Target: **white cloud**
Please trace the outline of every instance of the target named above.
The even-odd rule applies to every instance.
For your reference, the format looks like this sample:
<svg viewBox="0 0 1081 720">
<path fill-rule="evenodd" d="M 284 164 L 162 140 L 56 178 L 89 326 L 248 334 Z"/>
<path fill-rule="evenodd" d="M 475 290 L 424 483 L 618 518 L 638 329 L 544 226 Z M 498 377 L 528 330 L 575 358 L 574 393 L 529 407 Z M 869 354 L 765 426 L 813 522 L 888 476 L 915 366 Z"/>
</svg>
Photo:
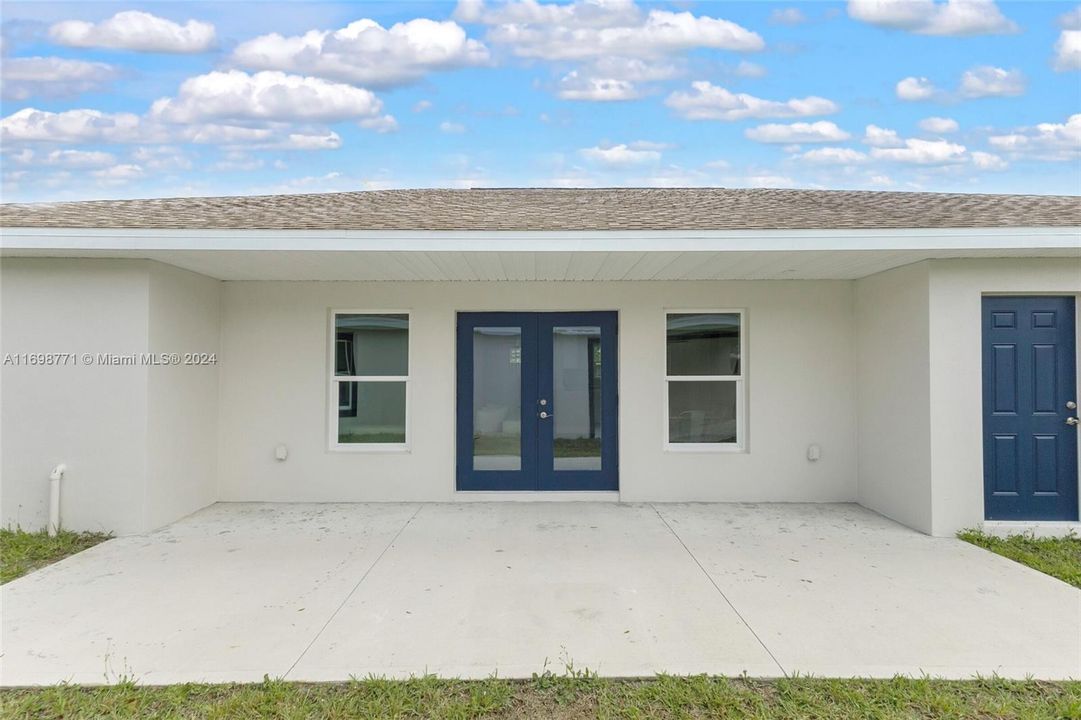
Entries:
<svg viewBox="0 0 1081 720">
<path fill-rule="evenodd" d="M 560 80 L 557 93 L 560 98 L 567 100 L 594 101 L 603 102 L 633 100 L 645 96 L 646 90 L 638 85 L 669 79 L 683 73 L 683 64 L 663 59 L 644 60 L 637 58 L 614 56 L 604 56 L 590 61 L 583 67 L 569 72 Z"/>
<path fill-rule="evenodd" d="M 747 138 L 764 143 L 800 143 L 835 142 L 847 140 L 851 135 L 838 127 L 835 123 L 826 121 L 819 121 L 812 123 L 799 122 L 790 124 L 766 124 L 748 129 L 744 133 Z"/>
<path fill-rule="evenodd" d="M 190 159 L 180 148 L 169 146 L 157 146 L 155 147 L 137 147 L 132 153 L 132 159 L 138 164 L 148 170 L 168 172 L 172 171 L 191 170 L 192 164 Z"/>
<path fill-rule="evenodd" d="M 173 125 L 129 113 L 108 113 L 87 109 L 70 110 L 57 113 L 30 108 L 26 108 L 0 120 L 0 143 L 38 142 L 71 143 L 113 143 L 117 144 L 179 142 L 225 145 L 247 145 L 252 147 L 302 150 L 333 149 L 341 146 L 341 137 L 329 130 L 297 130 L 286 124 L 276 123 L 261 127 L 234 125 L 212 122 Z"/>
<path fill-rule="evenodd" d="M 144 175 L 144 171 L 140 166 L 133 164 L 120 164 L 105 169 L 94 171 L 92 174 L 99 179 L 111 183 L 121 184 L 129 182 L 140 178 Z"/>
<path fill-rule="evenodd" d="M 433 107 L 433 103 L 428 100 L 420 100 L 413 105 L 411 109 L 415 113 L 420 113 L 428 110 Z"/>
<path fill-rule="evenodd" d="M 1006 134 L 992 135 L 987 139 L 991 146 L 1016 158 L 1028 158 L 1055 161 L 1075 161 L 1081 157 L 1081 112 L 1069 117 L 1065 123 L 1041 123 L 1031 127 L 1023 127 Z"/>
<path fill-rule="evenodd" d="M 1062 31 L 1054 47 L 1055 51 L 1053 66 L 1058 71 L 1081 70 L 1081 29 L 1070 29 Z"/>
<path fill-rule="evenodd" d="M 466 132 L 466 127 L 462 124 L 449 121 L 444 121 L 438 126 L 441 132 L 449 134 L 460 134 Z"/>
<path fill-rule="evenodd" d="M 214 170 L 230 172 L 242 172 L 256 170 L 262 168 L 265 164 L 263 160 L 252 156 L 243 151 L 233 150 L 226 153 L 222 159 L 213 165 Z"/>
<path fill-rule="evenodd" d="M 871 176 L 868 180 L 869 183 L 873 185 L 886 187 L 893 186 L 896 182 L 890 177 L 883 174 L 877 174 Z"/>
<path fill-rule="evenodd" d="M 873 124 L 870 124 L 865 127 L 864 143 L 873 147 L 902 147 L 904 143 L 895 130 L 880 127 Z"/>
<path fill-rule="evenodd" d="M 597 76 L 608 77 L 637 83 L 661 81 L 679 76 L 683 71 L 682 65 L 674 61 L 665 59 L 656 59 L 644 60 L 639 58 L 615 56 L 602 56 L 591 62 L 588 66 L 590 73 Z"/>
<path fill-rule="evenodd" d="M 769 73 L 766 68 L 758 64 L 744 60 L 738 63 L 732 72 L 738 77 L 751 78 L 760 78 L 765 76 Z"/>
<path fill-rule="evenodd" d="M 1003 15 L 993 0 L 947 0 L 943 3 L 932 0 L 848 0 L 848 13 L 851 18 L 878 26 L 929 35 L 961 36 L 1016 33 L 1020 31 L 1019 26 Z"/>
<path fill-rule="evenodd" d="M 187 79 L 180 86 L 177 97 L 160 99 L 151 106 L 150 115 L 165 122 L 188 123 L 214 119 L 288 121 L 333 121 L 379 117 L 383 103 L 369 90 L 312 77 L 304 77 L 269 71 L 250 74 L 234 70 L 225 72 L 217 71 Z"/>
<path fill-rule="evenodd" d="M 1079 5 L 1060 16 L 1057 21 L 1060 28 L 1067 30 L 1081 30 L 1081 5 Z"/>
<path fill-rule="evenodd" d="M 561 99 L 570 100 L 599 101 L 604 102 L 633 100 L 641 97 L 640 93 L 632 82 L 613 78 L 583 77 L 575 70 L 570 72 L 560 80 L 558 94 Z"/>
<path fill-rule="evenodd" d="M 844 165 L 865 162 L 868 155 L 854 149 L 837 147 L 827 147 L 814 149 L 801 154 L 796 158 L 810 163 L 821 164 Z"/>
<path fill-rule="evenodd" d="M 925 140 L 912 138 L 904 140 L 904 147 L 892 148 L 874 147 L 871 151 L 871 156 L 877 159 L 896 162 L 929 165 L 945 164 L 964 161 L 966 148 L 962 145 L 942 140 Z"/>
<path fill-rule="evenodd" d="M 722 87 L 716 86 L 707 81 L 692 82 L 692 92 L 672 92 L 664 102 L 686 119 L 711 119 L 731 121 L 753 118 L 774 118 L 797 117 L 831 114 L 839 111 L 839 105 L 827 99 L 812 96 L 784 101 L 764 100 L 745 93 L 733 93 Z"/>
<path fill-rule="evenodd" d="M 906 77 L 897 83 L 895 88 L 896 96 L 900 99 L 906 101 L 916 101 L 929 100 L 939 95 L 939 92 L 932 82 L 925 77 Z"/>
<path fill-rule="evenodd" d="M 1025 76 L 1017 69 L 1008 70 L 991 66 L 980 66 L 965 71 L 962 75 L 958 92 L 962 96 L 968 98 L 997 97 L 1017 96 L 1024 93 L 1026 84 Z"/>
<path fill-rule="evenodd" d="M 1005 97 L 1022 95 L 1025 91 L 1027 81 L 1022 72 L 1016 69 L 1009 70 L 992 66 L 976 66 L 963 72 L 957 89 L 953 93 L 937 88 L 927 77 L 907 77 L 898 82 L 895 89 L 897 98 L 904 101 L 926 101 L 945 102 L 988 97 Z"/>
<path fill-rule="evenodd" d="M 418 18 L 386 28 L 371 19 L 358 20 L 336 31 L 311 30 L 303 35 L 286 37 L 276 33 L 260 36 L 239 44 L 230 58 L 234 64 L 257 70 L 276 70 L 318 76 L 376 87 L 383 87 L 415 82 L 430 72 L 487 64 L 490 58 L 487 48 L 480 42 L 467 37 L 465 30 L 455 22 Z"/>
<path fill-rule="evenodd" d="M 380 134 L 395 132 L 400 128 L 394 115 L 387 115 L 377 116 L 361 119 L 357 124 L 364 129 L 372 130 Z"/>
<path fill-rule="evenodd" d="M 620 144 L 605 147 L 597 146 L 589 148 L 584 148 L 578 151 L 584 157 L 607 166 L 624 166 L 657 161 L 661 159 L 661 152 L 654 149 L 635 149 L 627 144 Z"/>
<path fill-rule="evenodd" d="M 38 161 L 44 164 L 61 166 L 76 169 L 105 168 L 115 164 L 116 158 L 110 153 L 98 151 L 64 150 L 54 150 Z"/>
<path fill-rule="evenodd" d="M 971 153 L 972 162 L 978 169 L 992 171 L 1000 171 L 1005 170 L 1010 166 L 1007 162 L 997 155 L 984 152 L 976 151 Z"/>
<path fill-rule="evenodd" d="M 795 181 L 790 177 L 766 172 L 760 173 L 752 173 L 745 176 L 741 179 L 740 184 L 747 187 L 762 188 L 790 188 L 796 185 Z"/>
<path fill-rule="evenodd" d="M 24 108 L 0 120 L 0 141 L 9 142 L 32 141 L 45 141 L 74 143 L 93 142 L 128 142 L 129 137 L 133 138 L 141 129 L 139 116 L 129 113 L 104 113 L 95 110 L 77 109 L 57 113 L 29 108 Z"/>
<path fill-rule="evenodd" d="M 920 120 L 918 124 L 921 129 L 929 133 L 942 134 L 952 133 L 958 131 L 959 125 L 957 121 L 951 118 L 937 117 L 933 116 Z"/>
<path fill-rule="evenodd" d="M 604 2 L 581 0 L 566 5 L 540 4 L 532 0 L 520 0 L 489 9 L 481 2 L 460 2 L 455 16 L 466 22 L 477 22 L 491 26 L 487 38 L 490 42 L 510 46 L 517 56 L 555 60 L 582 59 L 615 55 L 627 57 L 658 57 L 701 47 L 738 51 L 758 51 L 765 47 L 761 36 L 735 23 L 722 19 L 656 9 L 643 16 L 635 4 L 627 0 Z"/>
<path fill-rule="evenodd" d="M 66 97 L 103 89 L 120 74 L 115 67 L 101 62 L 91 62 L 54 57 L 19 57 L 4 59 L 0 67 L 0 82 L 3 98 L 14 100 L 26 100 L 32 97 Z"/>
<path fill-rule="evenodd" d="M 76 47 L 97 47 L 149 52 L 172 53 L 201 53 L 213 48 L 215 44 L 215 27 L 211 24 L 190 19 L 183 25 L 140 11 L 123 11 L 97 24 L 75 20 L 59 22 L 50 27 L 49 36 L 56 43 Z"/>
<path fill-rule="evenodd" d="M 800 9 L 795 7 L 783 8 L 775 9 L 770 13 L 769 22 L 773 24 L 786 25 L 793 26 L 805 23 L 808 19 Z"/>
</svg>

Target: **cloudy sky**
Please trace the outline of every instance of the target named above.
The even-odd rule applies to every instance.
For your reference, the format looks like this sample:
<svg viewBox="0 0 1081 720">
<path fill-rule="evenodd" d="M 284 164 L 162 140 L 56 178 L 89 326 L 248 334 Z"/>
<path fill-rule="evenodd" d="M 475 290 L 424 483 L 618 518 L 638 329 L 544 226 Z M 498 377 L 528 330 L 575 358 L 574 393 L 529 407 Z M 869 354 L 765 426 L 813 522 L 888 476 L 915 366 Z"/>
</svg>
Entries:
<svg viewBox="0 0 1081 720">
<path fill-rule="evenodd" d="M 3 2 L 0 142 L 4 201 L 326 191 L 412 187 L 558 186 L 669 186 L 796 187 L 1081 194 L 1081 5 L 1059 2 L 994 2 L 990 0 L 858 0 L 830 3 L 579 0 L 568 2 L 461 0 L 455 2 L 156 2 L 116 3 Z"/>
</svg>

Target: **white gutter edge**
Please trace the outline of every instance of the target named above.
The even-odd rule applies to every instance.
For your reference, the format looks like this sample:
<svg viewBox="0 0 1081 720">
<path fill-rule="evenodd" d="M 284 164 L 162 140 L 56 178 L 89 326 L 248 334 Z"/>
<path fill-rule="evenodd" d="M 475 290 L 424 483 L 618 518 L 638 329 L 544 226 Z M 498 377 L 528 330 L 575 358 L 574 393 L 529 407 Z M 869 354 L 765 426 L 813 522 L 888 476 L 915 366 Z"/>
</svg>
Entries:
<svg viewBox="0 0 1081 720">
<path fill-rule="evenodd" d="M 209 230 L 0 228 L 0 252 L 9 256 L 21 250 L 115 250 L 331 252 L 338 251 L 394 252 L 657 252 L 893 250 L 1076 249 L 1081 253 L 1081 227 L 1041 228 L 970 228 L 948 229 L 653 231 L 459 231 Z"/>
</svg>

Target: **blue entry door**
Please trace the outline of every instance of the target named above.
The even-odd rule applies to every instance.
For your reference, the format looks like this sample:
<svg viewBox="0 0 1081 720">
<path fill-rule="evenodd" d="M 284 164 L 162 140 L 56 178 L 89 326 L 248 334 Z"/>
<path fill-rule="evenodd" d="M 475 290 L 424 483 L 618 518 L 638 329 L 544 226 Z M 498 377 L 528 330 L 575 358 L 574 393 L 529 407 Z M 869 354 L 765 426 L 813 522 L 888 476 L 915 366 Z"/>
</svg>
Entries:
<svg viewBox="0 0 1081 720">
<path fill-rule="evenodd" d="M 991 520 L 1078 520 L 1078 454 L 1075 310 L 1073 297 L 985 297 L 983 301 L 983 371 L 985 518 Z"/>
<path fill-rule="evenodd" d="M 615 312 L 531 313 L 459 313 L 457 332 L 457 489 L 470 491 L 513 490 L 581 491 L 618 489 L 617 408 L 617 321 Z"/>
</svg>

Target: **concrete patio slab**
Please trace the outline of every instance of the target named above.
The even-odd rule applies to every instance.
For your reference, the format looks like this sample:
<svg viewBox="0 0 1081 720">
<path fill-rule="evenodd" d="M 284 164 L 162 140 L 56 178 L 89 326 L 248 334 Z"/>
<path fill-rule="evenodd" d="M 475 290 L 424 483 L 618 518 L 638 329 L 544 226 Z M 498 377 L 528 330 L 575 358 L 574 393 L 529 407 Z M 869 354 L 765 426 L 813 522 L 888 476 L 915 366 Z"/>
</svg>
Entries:
<svg viewBox="0 0 1081 720">
<path fill-rule="evenodd" d="M 152 685 L 186 681 L 255 681 L 285 674 L 301 652 L 419 507 L 415 505 L 295 505 L 217 504 L 156 532 L 111 540 L 3 586 L 2 659 L 0 678 L 5 685 L 112 682 L 127 676 Z"/>
<path fill-rule="evenodd" d="M 967 677 L 977 674 L 1021 678 L 1031 675 L 1049 679 L 1081 677 L 1081 592 L 1063 582 L 959 540 L 922 535 L 856 505 L 687 505 L 656 505 L 661 514 L 789 674 L 887 677 L 897 674 Z"/>
<path fill-rule="evenodd" d="M 527 677 L 544 669 L 546 659 L 552 671 L 562 673 L 566 661 L 612 676 L 628 676 L 709 671 L 724 674 L 781 675 L 780 668 L 648 505 L 565 503 L 490 503 L 481 505 L 426 505 L 287 677 L 303 681 L 339 678 L 346 667 L 363 676 L 370 673 L 400 676 L 430 672 L 445 676 L 485 677 L 497 671 L 500 676 Z"/>
<path fill-rule="evenodd" d="M 307 680 L 337 680 L 367 675 L 527 676 L 546 667 L 560 673 L 566 661 L 609 675 L 648 675 L 656 672 L 773 675 L 796 672 L 843 676 L 925 672 L 943 677 L 968 677 L 977 672 L 1050 678 L 1081 677 L 1081 590 L 957 540 L 927 537 L 853 505 L 649 505 L 578 503 L 216 505 L 156 532 L 115 539 L 3 586 L 1 684 L 108 683 L 127 676 L 148 684 L 184 681 L 257 681 L 265 675 Z"/>
</svg>

